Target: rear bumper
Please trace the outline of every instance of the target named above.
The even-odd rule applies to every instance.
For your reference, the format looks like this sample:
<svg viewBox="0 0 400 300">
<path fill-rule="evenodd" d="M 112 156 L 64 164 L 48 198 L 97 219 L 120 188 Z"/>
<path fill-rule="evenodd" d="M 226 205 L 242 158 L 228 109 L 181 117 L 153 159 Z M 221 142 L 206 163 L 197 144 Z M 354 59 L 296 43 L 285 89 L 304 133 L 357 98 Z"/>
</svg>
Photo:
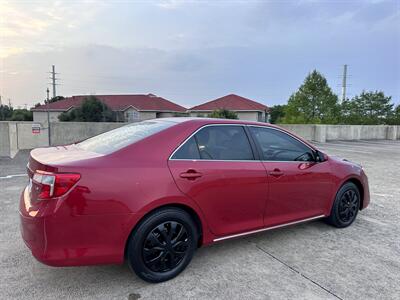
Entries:
<svg viewBox="0 0 400 300">
<path fill-rule="evenodd" d="M 20 203 L 20 227 L 22 238 L 34 257 L 39 261 L 47 265 L 54 266 L 75 266 L 101 264 L 118 264 L 123 263 L 124 259 L 125 244 L 134 225 L 138 221 L 139 216 L 135 214 L 102 215 L 75 215 L 69 210 L 68 206 L 58 200 L 54 203 L 47 203 L 50 205 L 36 206 L 31 206 L 28 192 L 24 191 L 21 196 Z"/>
</svg>

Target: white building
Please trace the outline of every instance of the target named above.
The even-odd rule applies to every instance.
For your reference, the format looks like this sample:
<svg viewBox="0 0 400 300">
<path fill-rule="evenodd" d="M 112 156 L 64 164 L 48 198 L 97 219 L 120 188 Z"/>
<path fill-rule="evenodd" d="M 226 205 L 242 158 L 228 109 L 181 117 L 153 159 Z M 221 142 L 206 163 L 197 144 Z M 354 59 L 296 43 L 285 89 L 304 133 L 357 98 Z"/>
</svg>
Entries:
<svg viewBox="0 0 400 300">
<path fill-rule="evenodd" d="M 268 116 L 269 108 L 262 104 L 257 102 L 234 94 L 232 94 L 198 105 L 193 107 L 188 110 L 190 116 L 195 117 L 206 117 L 215 110 L 222 109 L 226 109 L 235 112 L 240 120 L 244 120 L 264 122 L 268 122 Z"/>
<path fill-rule="evenodd" d="M 163 98 L 152 94 L 148 94 L 146 95 L 96 95 L 94 96 L 108 106 L 111 110 L 115 112 L 117 121 L 126 122 L 132 122 L 165 117 L 171 117 L 186 113 L 186 108 Z M 38 106 L 32 109 L 33 115 L 33 121 L 38 122 L 47 122 L 48 115 L 49 113 L 50 122 L 57 122 L 59 121 L 58 117 L 61 113 L 69 111 L 80 106 L 87 96 L 80 95 L 76 96 L 68 97 L 62 100 Z"/>
</svg>

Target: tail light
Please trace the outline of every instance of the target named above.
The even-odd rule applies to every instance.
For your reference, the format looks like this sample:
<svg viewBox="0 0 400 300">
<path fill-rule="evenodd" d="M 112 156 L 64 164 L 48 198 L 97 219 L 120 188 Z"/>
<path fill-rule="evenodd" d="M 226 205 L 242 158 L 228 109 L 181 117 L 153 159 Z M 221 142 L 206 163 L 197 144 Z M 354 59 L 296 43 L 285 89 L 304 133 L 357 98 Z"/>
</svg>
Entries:
<svg viewBox="0 0 400 300">
<path fill-rule="evenodd" d="M 37 170 L 34 174 L 32 180 L 32 190 L 31 190 L 33 198 L 40 200 L 47 200 L 53 198 L 60 197 L 66 193 L 78 182 L 80 178 L 80 174 L 74 173 L 53 173 Z"/>
</svg>

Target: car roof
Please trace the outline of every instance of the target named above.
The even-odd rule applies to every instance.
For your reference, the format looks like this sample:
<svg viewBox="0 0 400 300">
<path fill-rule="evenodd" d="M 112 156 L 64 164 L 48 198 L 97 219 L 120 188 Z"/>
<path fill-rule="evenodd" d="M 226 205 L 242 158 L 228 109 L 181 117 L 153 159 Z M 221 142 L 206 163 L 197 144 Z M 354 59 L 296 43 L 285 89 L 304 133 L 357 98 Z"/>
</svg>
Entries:
<svg viewBox="0 0 400 300">
<path fill-rule="evenodd" d="M 255 125 L 259 125 L 268 126 L 272 125 L 269 123 L 250 121 L 234 119 L 224 119 L 214 118 L 192 117 L 172 117 L 170 118 L 165 118 L 155 119 L 158 121 L 164 121 L 178 123 L 182 123 L 189 122 L 193 123 L 210 124 L 221 124 L 225 123 L 234 124 Z"/>
<path fill-rule="evenodd" d="M 259 126 L 276 128 L 281 130 L 286 131 L 285 129 L 270 123 L 252 121 L 233 119 L 208 118 L 198 117 L 172 117 L 170 118 L 164 118 L 154 119 L 158 121 L 162 121 L 173 122 L 177 124 L 188 123 L 200 125 L 200 126 L 212 124 L 231 124 L 252 125 Z"/>
</svg>

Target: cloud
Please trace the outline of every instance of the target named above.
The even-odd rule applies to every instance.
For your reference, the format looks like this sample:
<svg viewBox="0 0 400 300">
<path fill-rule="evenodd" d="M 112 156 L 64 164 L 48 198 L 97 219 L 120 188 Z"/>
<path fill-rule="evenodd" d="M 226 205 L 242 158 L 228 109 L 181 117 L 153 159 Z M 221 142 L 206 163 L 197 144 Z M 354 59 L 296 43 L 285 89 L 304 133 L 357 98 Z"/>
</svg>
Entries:
<svg viewBox="0 0 400 300">
<path fill-rule="evenodd" d="M 351 74 L 349 92 L 354 95 L 364 88 L 371 89 L 383 89 L 396 100 L 400 100 L 399 79 L 400 81 L 399 14 L 392 2 L 372 3 L 357 1 L 304 1 L 281 2 L 277 1 L 192 1 L 134 2 L 126 1 L 106 2 L 99 1 L 37 2 L 8 2 L 7 10 L 0 10 L 0 14 L 9 16 L 7 20 L 0 25 L 3 33 L 0 43 L 1 69 L 0 83 L 2 95 L 22 104 L 44 99 L 48 80 L 48 72 L 54 63 L 60 73 L 60 94 L 67 95 L 89 93 L 154 93 L 184 104 L 194 104 L 233 92 L 269 104 L 285 102 L 290 95 L 301 83 L 308 72 L 315 68 L 325 74 L 333 89 L 339 92 L 341 66 L 347 63 Z M 31 28 L 9 18 L 14 14 L 20 14 L 17 19 L 26 19 Z"/>
<path fill-rule="evenodd" d="M 67 38 L 73 29 L 78 30 L 80 25 L 86 22 L 93 20 L 96 14 L 104 8 L 105 3 L 101 1 L 81 1 L 62 2 L 58 1 L 40 2 L 30 2 L 0 1 L 0 42 L 0 53 L 1 57 L 5 57 L 23 52 L 38 51 L 48 50 L 49 47 L 57 47 L 62 42 L 59 37 Z"/>
<path fill-rule="evenodd" d="M 0 59 L 5 58 L 11 55 L 14 55 L 22 53 L 24 50 L 23 48 L 17 47 L 12 47 L 0 46 Z"/>
<path fill-rule="evenodd" d="M 25 38 L 38 35 L 46 29 L 50 25 L 49 21 L 31 15 L 27 12 L 25 12 L 13 6 L 8 2 L 0 2 L 0 11 L 2 22 L 0 23 L 0 27 L 1 37 L 5 45 L 8 38 Z M 11 50 L 16 48 L 14 47 L 8 47 L 12 53 L 16 52 Z"/>
<path fill-rule="evenodd" d="M 163 9 L 172 10 L 176 9 L 181 6 L 185 4 L 185 1 L 183 0 L 162 0 L 157 2 L 156 1 L 156 6 L 157 6 Z M 186 2 L 188 2 L 187 0 Z"/>
</svg>

